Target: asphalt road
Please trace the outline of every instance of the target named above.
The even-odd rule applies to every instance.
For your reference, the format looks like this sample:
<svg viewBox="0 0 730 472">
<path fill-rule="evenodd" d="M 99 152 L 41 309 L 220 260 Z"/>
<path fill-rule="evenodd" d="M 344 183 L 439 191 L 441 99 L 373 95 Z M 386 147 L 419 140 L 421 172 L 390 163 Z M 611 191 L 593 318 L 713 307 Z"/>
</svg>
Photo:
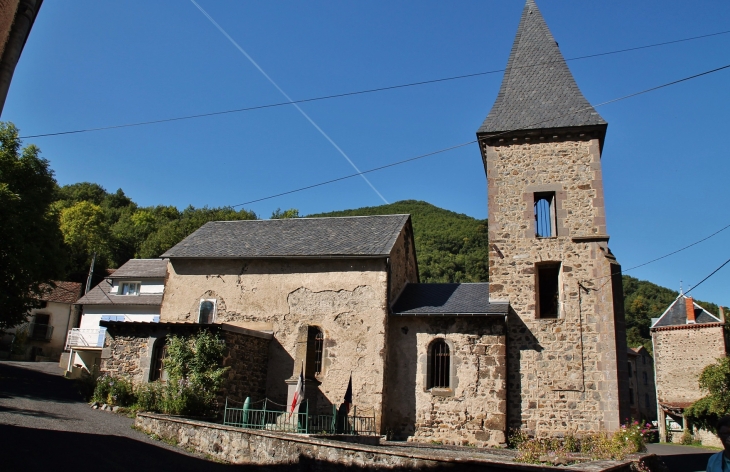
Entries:
<svg viewBox="0 0 730 472">
<path fill-rule="evenodd" d="M 720 450 L 716 449 L 706 449 L 698 447 L 677 445 L 673 444 L 648 444 L 647 447 L 648 452 L 653 453 L 661 457 L 669 472 L 702 472 L 706 471 L 707 462 L 710 456 Z"/>
<path fill-rule="evenodd" d="M 56 363 L 4 362 L 0 363 L 0 470 L 7 472 L 102 470 L 106 472 L 127 471 L 200 471 L 211 472 L 252 469 L 212 462 L 188 453 L 181 449 L 150 438 L 144 434 L 132 429 L 133 420 L 125 416 L 92 409 L 81 399 L 74 382 L 63 378 Z"/>
</svg>

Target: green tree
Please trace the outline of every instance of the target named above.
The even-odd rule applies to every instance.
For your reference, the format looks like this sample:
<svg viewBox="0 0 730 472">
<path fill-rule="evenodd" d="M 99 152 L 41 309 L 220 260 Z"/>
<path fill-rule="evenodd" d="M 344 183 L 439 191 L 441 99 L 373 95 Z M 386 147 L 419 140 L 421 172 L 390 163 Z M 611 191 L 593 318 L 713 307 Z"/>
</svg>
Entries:
<svg viewBox="0 0 730 472">
<path fill-rule="evenodd" d="M 0 122 L 0 329 L 11 327 L 24 321 L 30 308 L 34 307 L 41 292 L 41 285 L 64 275 L 64 254 L 63 239 L 58 227 L 56 215 L 50 210 L 57 185 L 48 161 L 40 157 L 40 150 L 32 144 L 22 149 L 17 128 L 11 123 Z"/>
<path fill-rule="evenodd" d="M 705 429 L 714 431 L 715 424 L 719 418 L 730 413 L 730 357 L 719 358 L 716 363 L 711 364 L 704 368 L 699 378 L 699 387 L 703 390 L 707 392 L 707 395 L 693 404 L 685 410 L 685 415 L 695 424 Z"/>
<path fill-rule="evenodd" d="M 299 213 L 298 209 L 293 208 L 283 211 L 278 207 L 272 214 L 270 219 L 280 219 L 295 218 L 299 218 Z"/>
<path fill-rule="evenodd" d="M 73 267 L 77 271 L 90 262 L 93 253 L 97 253 L 101 261 L 108 262 L 112 257 L 110 230 L 103 211 L 101 207 L 89 201 L 81 201 L 61 211 L 60 220 L 60 229 L 67 245 L 70 249 Z"/>
</svg>

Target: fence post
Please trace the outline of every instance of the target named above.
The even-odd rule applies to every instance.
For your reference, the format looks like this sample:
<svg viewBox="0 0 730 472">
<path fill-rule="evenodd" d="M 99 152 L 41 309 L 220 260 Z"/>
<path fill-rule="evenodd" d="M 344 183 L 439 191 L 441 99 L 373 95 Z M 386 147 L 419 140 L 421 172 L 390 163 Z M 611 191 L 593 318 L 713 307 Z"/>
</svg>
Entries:
<svg viewBox="0 0 730 472">
<path fill-rule="evenodd" d="M 225 405 L 224 410 L 224 419 L 223 424 L 225 425 L 227 424 L 228 410 L 228 405 L 227 407 L 228 401 L 228 397 L 226 397 Z"/>
<path fill-rule="evenodd" d="M 351 434 L 357 434 L 356 424 L 357 416 L 356 411 L 357 407 L 355 405 L 353 408 L 353 418 L 352 429 Z"/>
</svg>

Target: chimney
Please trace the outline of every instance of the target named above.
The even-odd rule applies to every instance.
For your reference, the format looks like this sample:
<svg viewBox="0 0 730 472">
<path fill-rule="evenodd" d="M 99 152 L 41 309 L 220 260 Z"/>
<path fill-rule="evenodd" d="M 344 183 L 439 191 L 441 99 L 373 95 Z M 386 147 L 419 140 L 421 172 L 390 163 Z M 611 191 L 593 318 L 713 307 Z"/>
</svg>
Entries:
<svg viewBox="0 0 730 472">
<path fill-rule="evenodd" d="M 696 324 L 693 297 L 685 297 L 686 315 L 687 320 L 686 323 L 689 324 Z"/>
<path fill-rule="evenodd" d="M 722 306 L 719 306 L 719 315 L 720 321 L 724 323 L 725 322 L 725 318 L 724 309 Z"/>
</svg>

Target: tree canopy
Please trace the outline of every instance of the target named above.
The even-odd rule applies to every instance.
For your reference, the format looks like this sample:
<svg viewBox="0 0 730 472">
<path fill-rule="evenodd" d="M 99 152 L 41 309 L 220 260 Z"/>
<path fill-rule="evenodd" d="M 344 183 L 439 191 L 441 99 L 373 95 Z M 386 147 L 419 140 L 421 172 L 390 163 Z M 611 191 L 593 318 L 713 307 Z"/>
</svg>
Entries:
<svg viewBox="0 0 730 472">
<path fill-rule="evenodd" d="M 0 122 L 0 329 L 14 326 L 24 321 L 30 308 L 35 307 L 43 285 L 62 275 L 65 267 L 65 248 L 56 215 L 52 210 L 56 182 L 48 161 L 40 157 L 40 150 L 32 144 L 22 149 L 17 128 L 11 123 Z"/>
</svg>

